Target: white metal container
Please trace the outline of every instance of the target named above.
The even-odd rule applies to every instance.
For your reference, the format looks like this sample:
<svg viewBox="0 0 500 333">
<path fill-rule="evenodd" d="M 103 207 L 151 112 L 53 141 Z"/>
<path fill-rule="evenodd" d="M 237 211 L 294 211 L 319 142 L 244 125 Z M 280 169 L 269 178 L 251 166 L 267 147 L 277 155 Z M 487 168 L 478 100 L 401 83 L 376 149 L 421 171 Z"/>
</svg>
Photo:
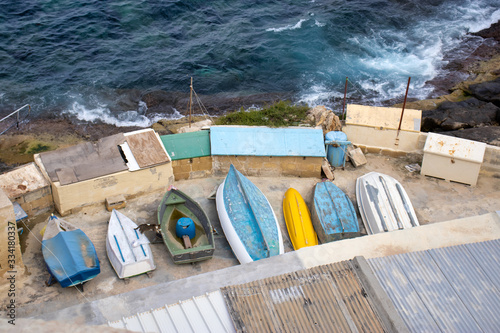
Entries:
<svg viewBox="0 0 500 333">
<path fill-rule="evenodd" d="M 448 136 L 433 133 L 429 133 L 424 148 L 424 154 L 421 171 L 422 175 L 430 176 L 443 179 L 449 181 L 453 181 L 474 186 L 476 185 L 479 172 L 483 160 L 486 147 L 485 143 Z"/>
</svg>

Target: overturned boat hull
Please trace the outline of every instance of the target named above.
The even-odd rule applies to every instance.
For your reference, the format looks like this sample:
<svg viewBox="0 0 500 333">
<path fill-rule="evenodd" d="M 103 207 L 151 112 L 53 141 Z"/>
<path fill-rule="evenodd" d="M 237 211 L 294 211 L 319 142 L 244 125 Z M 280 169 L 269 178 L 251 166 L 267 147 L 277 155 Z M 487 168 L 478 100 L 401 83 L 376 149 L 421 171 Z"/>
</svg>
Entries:
<svg viewBox="0 0 500 333">
<path fill-rule="evenodd" d="M 297 250 L 304 247 L 318 245 L 318 238 L 312 223 L 310 212 L 304 200 L 298 191 L 290 187 L 285 194 L 283 202 L 283 208 L 284 216 L 288 231 L 289 236 L 294 249 Z"/>
<path fill-rule="evenodd" d="M 410 228 L 420 225 L 410 200 L 406 192 L 400 183 L 395 179 L 387 175 L 376 172 L 371 172 L 358 178 L 356 184 L 356 194 L 359 210 L 365 227 L 368 234 L 373 234 Z"/>
<path fill-rule="evenodd" d="M 321 243 L 325 243 L 343 239 L 356 237 L 360 235 L 359 225 L 356 213 L 353 204 L 347 195 L 339 188 L 331 182 L 321 182 L 316 184 L 314 192 L 314 208 L 312 217 L 312 221 Z"/>
<path fill-rule="evenodd" d="M 272 207 L 262 192 L 249 180 L 238 171 L 231 165 L 228 174 L 223 183 L 219 186 L 216 196 L 216 205 L 219 218 L 226 237 L 235 255 L 241 264 L 266 258 L 284 253 L 283 241 L 280 228 Z"/>
<path fill-rule="evenodd" d="M 132 220 L 117 210 L 113 209 L 109 222 L 108 229 L 108 233 L 106 239 L 106 248 L 108 257 L 112 266 L 120 279 L 123 279 L 150 272 L 156 268 L 153 257 L 148 238 L 136 230 L 137 226 Z"/>
</svg>

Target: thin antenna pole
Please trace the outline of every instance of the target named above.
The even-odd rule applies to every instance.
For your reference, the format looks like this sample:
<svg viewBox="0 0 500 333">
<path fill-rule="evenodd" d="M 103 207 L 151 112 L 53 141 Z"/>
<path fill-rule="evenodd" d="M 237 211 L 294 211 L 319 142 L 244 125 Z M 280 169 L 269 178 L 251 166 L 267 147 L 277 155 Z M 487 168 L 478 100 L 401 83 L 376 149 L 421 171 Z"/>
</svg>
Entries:
<svg viewBox="0 0 500 333">
<path fill-rule="evenodd" d="M 193 79 L 191 76 L 190 93 L 189 110 L 189 116 L 188 120 L 189 124 L 189 129 L 191 126 L 191 120 L 192 104 L 192 100 L 193 84 Z"/>
<path fill-rule="evenodd" d="M 344 119 L 346 99 L 347 85 L 348 81 L 348 77 L 346 77 L 345 86 L 344 97 L 343 106 L 342 115 L 342 119 Z"/>
<path fill-rule="evenodd" d="M 403 105 L 401 115 L 400 121 L 399 123 L 397 135 L 399 135 L 400 130 L 401 128 L 404 112 L 407 99 L 408 92 L 410 84 L 411 77 L 409 77 L 406 91 Z"/>
</svg>

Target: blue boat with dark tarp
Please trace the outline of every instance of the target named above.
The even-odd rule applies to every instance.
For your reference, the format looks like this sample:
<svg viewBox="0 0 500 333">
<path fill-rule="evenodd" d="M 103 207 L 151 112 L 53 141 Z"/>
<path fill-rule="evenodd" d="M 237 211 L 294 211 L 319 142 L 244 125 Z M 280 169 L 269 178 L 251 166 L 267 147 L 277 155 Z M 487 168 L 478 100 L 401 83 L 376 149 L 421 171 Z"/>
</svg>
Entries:
<svg viewBox="0 0 500 333">
<path fill-rule="evenodd" d="M 321 182 L 316 184 L 314 192 L 314 207 L 312 217 L 313 224 L 321 243 L 325 243 L 342 239 L 356 237 L 360 235 L 360 230 L 356 212 L 352 203 L 348 196 L 339 188 L 331 182 Z"/>
<path fill-rule="evenodd" d="M 52 215 L 49 220 L 45 230 L 42 242 L 42 253 L 50 275 L 47 285 L 52 285 L 56 281 L 60 283 L 61 287 L 80 286 L 97 276 L 100 272 L 100 265 L 94 245 L 83 231 L 64 220 Z"/>
</svg>

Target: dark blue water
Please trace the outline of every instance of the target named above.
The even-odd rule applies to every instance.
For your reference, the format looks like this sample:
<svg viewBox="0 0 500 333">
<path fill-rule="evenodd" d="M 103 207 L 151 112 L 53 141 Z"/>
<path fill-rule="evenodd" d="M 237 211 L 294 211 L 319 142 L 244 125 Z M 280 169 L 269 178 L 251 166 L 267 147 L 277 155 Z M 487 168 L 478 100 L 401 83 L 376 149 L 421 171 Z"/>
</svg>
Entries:
<svg viewBox="0 0 500 333">
<path fill-rule="evenodd" d="M 70 113 L 89 121 L 99 120 L 120 125 L 147 126 L 162 115 L 149 113 L 144 117 L 145 103 L 140 101 L 128 111 L 126 118 L 118 118 L 116 111 L 120 104 L 116 96 L 128 91 L 139 94 L 156 90 L 189 92 L 189 81 L 192 76 L 197 94 L 222 94 L 232 96 L 279 92 L 292 92 L 295 101 L 306 102 L 311 105 L 325 104 L 334 110 L 343 98 L 345 78 L 349 77 L 348 96 L 362 103 L 377 105 L 385 100 L 404 96 L 409 76 L 411 80 L 409 98 L 426 98 L 433 89 L 424 83 L 438 75 L 445 65 L 444 55 L 468 56 L 483 40 L 471 37 L 466 33 L 482 30 L 500 19 L 499 0 L 405 0 L 303 1 L 293 0 L 271 1 L 189 1 L 142 1 L 138 0 L 104 1 L 91 0 L 15 1 L 0 0 L 0 112 L 7 113 L 28 102 L 37 114 Z"/>
</svg>

